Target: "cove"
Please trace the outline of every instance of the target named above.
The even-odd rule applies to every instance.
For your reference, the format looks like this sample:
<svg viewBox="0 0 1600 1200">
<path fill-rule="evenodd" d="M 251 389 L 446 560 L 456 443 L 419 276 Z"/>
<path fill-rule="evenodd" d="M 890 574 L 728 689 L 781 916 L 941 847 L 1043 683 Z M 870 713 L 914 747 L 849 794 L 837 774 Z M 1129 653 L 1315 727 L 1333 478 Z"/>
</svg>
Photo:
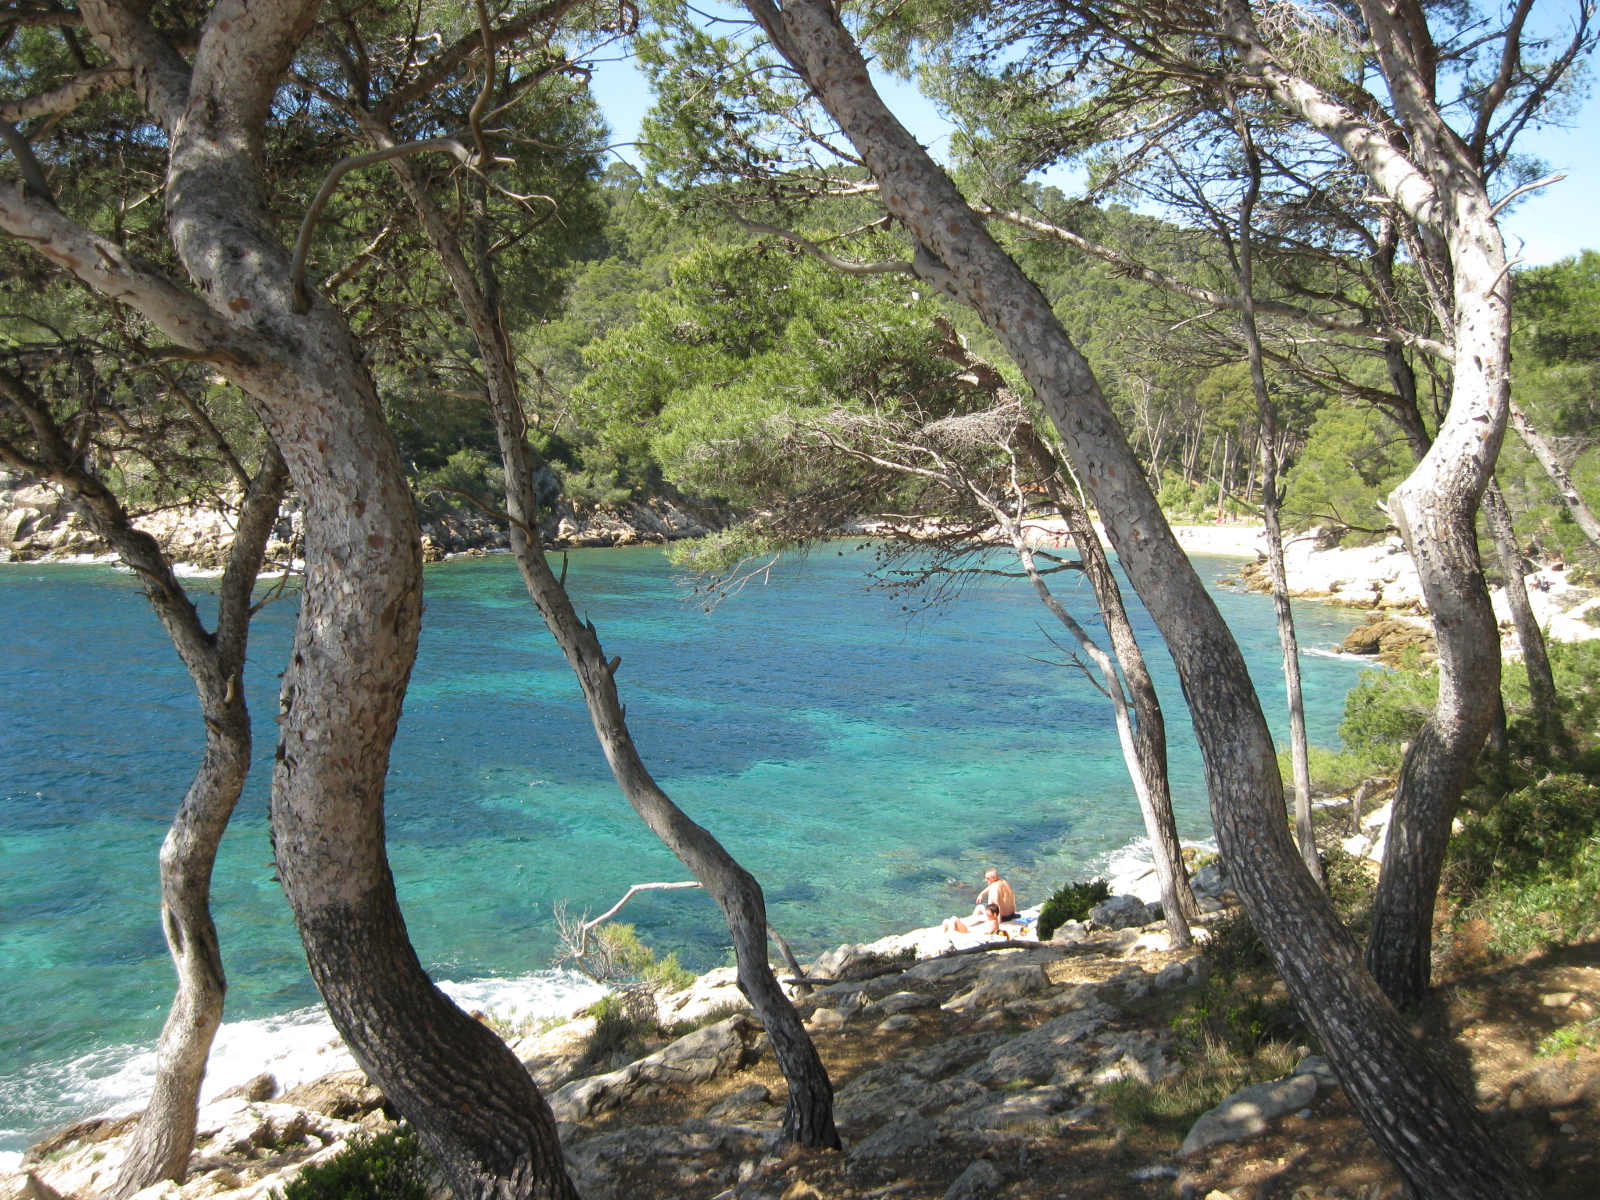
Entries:
<svg viewBox="0 0 1600 1200">
<path fill-rule="evenodd" d="M 658 548 L 575 551 L 567 578 L 580 612 L 595 622 L 609 654 L 623 656 L 618 679 L 643 756 L 676 801 L 723 840 L 765 886 L 772 921 L 803 953 L 929 923 L 966 907 L 984 865 L 1000 865 L 1028 904 L 1062 881 L 1102 868 L 1142 833 L 1106 700 L 1054 652 L 1039 629 L 1048 617 L 1023 581 L 985 581 L 933 613 L 864 585 L 872 553 L 844 545 L 821 549 L 705 613 Z M 0 1151 L 17 1151 L 44 1127 L 136 1100 L 138 1073 L 128 1065 L 156 1039 L 172 991 L 171 970 L 157 920 L 156 852 L 202 746 L 191 685 L 131 575 L 103 565 L 0 565 L 0 643 L 7 647 L 0 720 Z M 456 982 L 475 1003 L 557 1009 L 575 994 L 572 982 L 550 974 L 553 905 L 600 911 L 634 882 L 687 877 L 621 800 L 597 748 L 577 689 L 506 556 L 455 560 L 427 569 L 422 643 L 388 782 L 389 851 L 412 939 L 436 979 Z M 212 900 L 229 976 L 228 1023 L 263 1041 L 326 1041 L 326 1030 L 297 1017 L 318 1003 L 273 870 L 266 814 L 277 683 L 297 615 L 292 593 L 263 610 L 255 623 L 246 685 L 255 720 L 256 767 L 221 850 Z M 699 971 L 726 961 L 726 929 L 703 893 L 644 894 L 625 913 L 651 945 Z M 1176 812 L 1186 839 L 1210 835 L 1201 765 L 1175 675 L 1148 616 L 1134 603 L 1131 613 L 1167 708 Z M 1245 652 L 1275 733 L 1288 736 L 1271 600 L 1212 587 Z M 1311 740 L 1331 745 L 1357 665 L 1309 655 L 1303 663 Z M 1304 647 L 1335 646 L 1361 614 L 1311 603 L 1295 605 Z M 1057 588 L 1092 628 L 1093 595 L 1070 580 Z M 1235 569 L 1237 559 L 1196 558 L 1204 579 Z M 237 1071 L 253 1067 L 246 1042 L 234 1039 Z M 210 582 L 196 578 L 190 588 L 204 607 Z"/>
</svg>

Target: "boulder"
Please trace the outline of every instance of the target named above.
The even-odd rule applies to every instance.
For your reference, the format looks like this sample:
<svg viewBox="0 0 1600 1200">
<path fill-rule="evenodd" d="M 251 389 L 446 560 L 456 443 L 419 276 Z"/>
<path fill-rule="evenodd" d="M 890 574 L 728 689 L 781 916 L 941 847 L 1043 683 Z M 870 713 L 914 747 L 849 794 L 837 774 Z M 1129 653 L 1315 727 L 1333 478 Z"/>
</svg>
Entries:
<svg viewBox="0 0 1600 1200">
<path fill-rule="evenodd" d="M 1200 1117 L 1189 1132 L 1179 1151 L 1179 1157 L 1188 1157 L 1214 1144 L 1243 1140 L 1264 1133 L 1271 1120 L 1305 1107 L 1316 1097 L 1318 1079 L 1313 1072 L 1251 1085 L 1240 1090 Z"/>
<path fill-rule="evenodd" d="M 1200 868 L 1191 879 L 1191 887 L 1197 897 L 1220 897 L 1224 891 L 1229 890 L 1229 884 L 1218 863 L 1214 861 Z"/>
<path fill-rule="evenodd" d="M 903 1013 L 888 1018 L 875 1027 L 875 1032 L 881 1034 L 887 1034 L 915 1028 L 920 1024 L 918 1018 L 908 1013 Z"/>
<path fill-rule="evenodd" d="M 766 1086 L 758 1083 L 737 1090 L 715 1104 L 706 1114 L 709 1120 L 725 1120 L 731 1117 L 764 1113 L 771 1104 L 771 1092 Z"/>
<path fill-rule="evenodd" d="M 941 1134 L 933 1123 L 920 1116 L 909 1115 L 890 1122 L 850 1150 L 851 1157 L 856 1159 L 887 1158 L 914 1153 L 936 1144 Z"/>
<path fill-rule="evenodd" d="M 817 1008 L 805 1022 L 806 1028 L 813 1032 L 821 1032 L 836 1031 L 843 1028 L 854 1010 L 841 1007 Z"/>
<path fill-rule="evenodd" d="M 1089 935 L 1089 929 L 1086 923 L 1074 920 L 1069 920 L 1064 922 L 1053 931 L 1050 942 L 1054 944 L 1074 944 L 1082 941 Z"/>
<path fill-rule="evenodd" d="M 945 1193 L 944 1200 L 973 1200 L 998 1190 L 1004 1180 L 993 1163 L 986 1159 L 976 1159 L 968 1166 Z"/>
<path fill-rule="evenodd" d="M 967 1079 L 927 1080 L 895 1061 L 857 1077 L 838 1092 L 835 1108 L 835 1121 L 843 1130 L 868 1126 L 890 1113 L 900 1116 L 931 1115 L 987 1095 L 981 1085 Z"/>
<path fill-rule="evenodd" d="M 242 1098 L 248 1101 L 260 1102 L 273 1099 L 278 1094 L 278 1083 L 275 1077 L 269 1073 L 262 1073 L 240 1085 L 220 1093 L 215 1099 L 219 1100 L 235 1098 Z"/>
<path fill-rule="evenodd" d="M 1012 1000 L 1021 999 L 1049 989 L 1050 981 L 1043 967 L 1038 965 L 1024 965 L 995 970 L 970 990 L 953 998 L 942 1006 L 944 1010 L 954 1012 L 977 1012 Z"/>
<path fill-rule="evenodd" d="M 1340 1086 L 1338 1080 L 1327 1060 L 1320 1056 L 1307 1056 L 1297 1066 L 1291 1074 L 1295 1076 L 1309 1075 L 1314 1077 L 1320 1088 L 1328 1088 Z"/>
<path fill-rule="evenodd" d="M 1121 930 L 1150 924 L 1153 919 L 1145 903 L 1136 896 L 1130 895 L 1111 896 L 1090 911 L 1091 922 L 1113 930 Z"/>
<path fill-rule="evenodd" d="M 690 1033 L 656 1052 L 616 1071 L 581 1079 L 563 1086 L 549 1098 L 557 1120 L 577 1122 L 621 1106 L 633 1100 L 659 1094 L 668 1087 L 694 1085 L 739 1069 L 753 1059 L 762 1030 L 753 1020 L 740 1014 Z"/>
<path fill-rule="evenodd" d="M 862 1017 L 891 1017 L 906 1012 L 935 1006 L 938 1002 L 932 997 L 910 991 L 898 991 L 880 1000 L 875 1001 L 865 1006 L 861 1011 Z"/>
<path fill-rule="evenodd" d="M 1070 1107 L 1075 1097 L 1075 1090 L 1055 1085 L 1043 1085 L 1019 1092 L 987 1093 L 945 1113 L 938 1122 L 941 1127 L 954 1131 L 1003 1131 L 1019 1129 L 1038 1129 L 1051 1123 L 1055 1115 Z"/>
<path fill-rule="evenodd" d="M 686 989 L 661 997 L 658 1001 L 658 1019 L 663 1027 L 670 1028 L 675 1024 L 702 1021 L 714 1014 L 727 1015 L 737 1011 L 749 1011 L 752 1006 L 738 986 L 736 967 L 723 967 L 714 969 L 699 977 Z"/>
<path fill-rule="evenodd" d="M 967 974 L 975 973 L 981 965 L 976 959 L 983 956 L 964 956 L 944 958 L 933 958 L 916 964 L 903 973 L 902 979 L 929 982 L 938 982 L 948 980 Z"/>
<path fill-rule="evenodd" d="M 277 1099 L 280 1104 L 296 1106 L 342 1121 L 354 1121 L 384 1105 L 386 1101 L 381 1091 L 360 1071 L 332 1073 L 290 1089 Z"/>
<path fill-rule="evenodd" d="M 1103 1005 L 1093 1004 L 1076 1012 L 1055 1018 L 1032 1030 L 1009 1039 L 989 1053 L 983 1062 L 968 1070 L 967 1076 L 981 1082 L 997 1084 L 1044 1083 L 1058 1078 L 1062 1071 L 1080 1063 L 1086 1058 L 1085 1039 L 1105 1028 L 1108 1019 L 1116 1014 Z"/>
<path fill-rule="evenodd" d="M 542 1090 L 552 1090 L 570 1081 L 588 1055 L 589 1042 L 597 1023 L 594 1018 L 579 1018 L 555 1027 L 535 1036 L 524 1038 L 512 1044 L 512 1050 L 524 1064 Z"/>
<path fill-rule="evenodd" d="M 748 1130 L 704 1120 L 690 1120 L 679 1126 L 647 1126 L 630 1128 L 583 1138 L 570 1138 L 564 1144 L 568 1166 L 580 1193 L 588 1200 L 623 1199 L 618 1191 L 620 1170 L 658 1165 L 665 1160 L 711 1157 L 744 1158 L 759 1154 L 764 1147 L 763 1138 Z"/>
</svg>

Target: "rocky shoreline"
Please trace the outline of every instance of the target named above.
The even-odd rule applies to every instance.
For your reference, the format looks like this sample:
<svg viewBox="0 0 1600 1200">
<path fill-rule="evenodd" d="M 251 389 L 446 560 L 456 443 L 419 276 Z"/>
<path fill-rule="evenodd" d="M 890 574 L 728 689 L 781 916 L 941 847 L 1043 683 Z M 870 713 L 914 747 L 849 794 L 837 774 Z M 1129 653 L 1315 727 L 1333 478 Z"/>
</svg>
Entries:
<svg viewBox="0 0 1600 1200">
<path fill-rule="evenodd" d="M 582 505 L 563 498 L 540 524 L 546 547 L 550 550 L 656 544 L 705 535 L 726 526 L 735 515 L 723 505 L 694 499 L 670 490 L 661 495 L 623 505 Z M 94 535 L 70 503 L 55 490 L 30 479 L 0 470 L 0 562 L 115 561 L 109 547 Z M 225 506 L 169 508 L 136 518 L 135 526 L 151 534 L 170 559 L 189 571 L 215 571 L 224 565 L 233 534 L 232 511 Z M 423 518 L 422 541 L 425 562 L 509 550 L 509 540 L 503 523 L 476 511 Z M 267 562 L 281 565 L 297 560 L 303 520 L 296 498 L 288 499 L 268 547 Z"/>
<path fill-rule="evenodd" d="M 1000 938 L 948 932 L 936 926 L 839 946 L 820 955 L 805 968 L 809 986 L 773 965 L 819 1040 L 864 1033 L 896 1053 L 838 1088 L 837 1120 L 850 1158 L 863 1164 L 924 1151 L 947 1138 L 981 1147 L 1076 1127 L 1103 1110 L 1091 1099 L 1095 1090 L 1124 1077 L 1155 1084 L 1176 1073 L 1172 1030 L 1139 1018 L 1137 1001 L 1195 986 L 1205 974 L 1196 950 L 1172 951 L 1152 862 L 1139 862 L 1110 881 L 1112 899 L 1096 907 L 1086 922 L 1068 921 L 1043 942 L 1030 939 L 1031 923 Z M 592 1200 L 626 1200 L 638 1171 L 717 1157 L 730 1166 L 697 1173 L 696 1182 L 725 1198 L 766 1165 L 781 1113 L 781 1076 L 774 1078 L 769 1044 L 728 966 L 656 998 L 658 1028 L 690 1031 L 598 1059 L 592 1049 L 597 1020 L 582 1009 L 534 1033 L 498 1029 L 551 1102 L 578 1186 Z M 263 1073 L 201 1108 L 196 1148 L 187 1181 L 146 1188 L 140 1200 L 270 1200 L 304 1169 L 339 1154 L 354 1137 L 395 1128 L 396 1113 L 360 1071 L 338 1071 L 282 1092 L 273 1076 Z M 102 1117 L 75 1123 L 30 1147 L 18 1171 L 0 1175 L 0 1200 L 91 1200 L 112 1181 L 124 1157 L 136 1116 Z M 1321 1060 L 1307 1059 L 1277 1082 L 1277 1090 L 1249 1100 L 1252 1113 L 1303 1108 L 1335 1083 Z M 1185 1155 L 1259 1133 L 1268 1119 L 1244 1113 L 1236 1096 L 1200 1120 L 1185 1147 Z M 1192 877 L 1207 922 L 1227 918 L 1237 900 L 1212 854 Z M 705 1113 L 662 1125 L 657 1110 L 692 1092 L 706 1092 Z M 1373 813 L 1380 859 L 1384 812 Z"/>
</svg>

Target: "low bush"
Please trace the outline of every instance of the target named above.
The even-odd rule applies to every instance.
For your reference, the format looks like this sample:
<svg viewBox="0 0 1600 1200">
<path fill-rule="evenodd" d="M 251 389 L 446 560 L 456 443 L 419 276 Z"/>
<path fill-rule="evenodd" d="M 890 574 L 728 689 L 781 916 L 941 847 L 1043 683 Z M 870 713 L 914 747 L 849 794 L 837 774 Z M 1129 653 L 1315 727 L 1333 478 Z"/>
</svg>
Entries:
<svg viewBox="0 0 1600 1200">
<path fill-rule="evenodd" d="M 296 1179 L 286 1185 L 275 1200 L 428 1200 L 430 1165 L 418 1140 L 410 1133 L 385 1133 L 374 1135 L 358 1135 L 344 1152 L 325 1162 L 305 1167 Z"/>
<path fill-rule="evenodd" d="M 1285 1042 L 1264 1043 L 1248 1054 L 1241 1054 L 1222 1041 L 1208 1038 L 1185 1055 L 1180 1073 L 1151 1085 L 1131 1076 L 1101 1087 L 1096 1099 L 1106 1105 L 1114 1121 L 1121 1127 L 1144 1126 L 1164 1127 L 1180 1137 L 1198 1116 L 1210 1109 L 1243 1086 L 1280 1077 L 1295 1066 L 1296 1050 Z"/>
<path fill-rule="evenodd" d="M 1091 909 L 1111 896 L 1109 885 L 1102 878 L 1089 881 L 1068 883 L 1056 891 L 1041 907 L 1037 923 L 1037 935 L 1040 941 L 1049 940 L 1057 928 L 1069 920 L 1081 921 L 1086 920 Z"/>
<path fill-rule="evenodd" d="M 1213 974 L 1225 982 L 1231 983 L 1242 975 L 1270 967 L 1271 960 L 1262 941 L 1246 915 L 1242 910 L 1209 925 L 1210 936 L 1203 945 L 1202 953 Z"/>
<path fill-rule="evenodd" d="M 589 1038 L 586 1057 L 592 1063 L 601 1063 L 619 1054 L 638 1050 L 642 1043 L 659 1031 L 659 1023 L 654 989 L 636 988 L 603 997 L 588 1010 L 597 1023 Z"/>
</svg>

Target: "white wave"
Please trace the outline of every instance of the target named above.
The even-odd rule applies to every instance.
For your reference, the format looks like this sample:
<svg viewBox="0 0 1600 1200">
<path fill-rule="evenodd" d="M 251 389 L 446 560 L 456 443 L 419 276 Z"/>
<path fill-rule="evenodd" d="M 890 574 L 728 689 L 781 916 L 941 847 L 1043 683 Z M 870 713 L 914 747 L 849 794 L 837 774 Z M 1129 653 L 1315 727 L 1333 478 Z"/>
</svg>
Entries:
<svg viewBox="0 0 1600 1200">
<path fill-rule="evenodd" d="M 0 1081 L 0 1112 L 8 1125 L 26 1121 L 33 1130 L 0 1129 L 0 1145 L 24 1145 L 43 1130 L 92 1115 L 120 1116 L 141 1110 L 154 1084 L 156 1061 L 154 1045 L 123 1045 L 108 1047 L 71 1060 L 45 1064 Z M 329 1073 L 356 1069 L 356 1063 L 323 1008 L 318 1005 L 267 1018 L 226 1022 L 218 1032 L 208 1064 L 201 1103 L 264 1072 L 273 1075 L 284 1090 Z M 569 1015 L 597 1000 L 607 989 L 569 971 L 540 971 L 517 977 L 439 983 L 441 990 L 466 1011 L 483 1010 L 520 1020 Z"/>
<path fill-rule="evenodd" d="M 1302 653 L 1316 657 L 1323 658 L 1369 666 L 1381 666 L 1385 665 L 1372 656 L 1354 654 L 1340 650 L 1327 649 L 1314 647 L 1302 647 Z"/>
</svg>

